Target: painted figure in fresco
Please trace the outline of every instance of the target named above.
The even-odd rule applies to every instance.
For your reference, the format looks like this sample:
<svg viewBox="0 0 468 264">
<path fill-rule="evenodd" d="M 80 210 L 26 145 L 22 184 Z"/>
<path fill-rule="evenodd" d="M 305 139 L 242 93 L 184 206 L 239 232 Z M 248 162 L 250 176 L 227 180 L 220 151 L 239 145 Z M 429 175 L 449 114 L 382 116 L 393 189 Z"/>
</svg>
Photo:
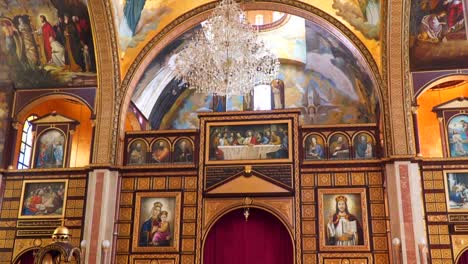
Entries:
<svg viewBox="0 0 468 264">
<path fill-rule="evenodd" d="M 420 32 L 418 35 L 419 40 L 428 42 L 437 43 L 443 39 L 445 35 L 444 28 L 446 24 L 445 19 L 446 15 L 448 14 L 444 11 L 437 14 L 433 14 L 427 15 L 422 18 L 420 28 Z"/>
<path fill-rule="evenodd" d="M 56 39 L 62 46 L 65 45 L 65 37 L 64 35 L 65 25 L 63 21 L 63 17 L 58 15 L 57 22 L 53 27 L 54 30 L 56 34 Z"/>
<path fill-rule="evenodd" d="M 139 239 L 139 246 L 148 246 L 152 245 L 152 239 L 154 236 L 155 231 L 156 233 L 157 228 L 161 226 L 161 217 L 160 217 L 162 206 L 163 206 L 161 202 L 155 202 L 152 208 L 150 213 L 150 217 L 146 220 L 144 222 L 141 229 Z"/>
<path fill-rule="evenodd" d="M 23 43 L 25 51 L 25 56 L 27 60 L 28 64 L 35 65 L 39 64 L 39 54 L 38 49 L 30 23 L 29 18 L 29 16 L 25 15 L 23 16 L 19 16 L 18 19 L 18 30 L 20 33 L 23 40 Z"/>
<path fill-rule="evenodd" d="M 251 130 L 247 130 L 246 135 L 244 139 L 243 145 L 253 145 L 257 144 L 257 142 L 256 137 L 253 136 L 253 132 Z"/>
<path fill-rule="evenodd" d="M 243 96 L 243 110 L 253 110 L 253 90 L 247 93 Z"/>
<path fill-rule="evenodd" d="M 36 163 L 36 167 L 39 168 L 43 168 L 48 163 L 47 146 L 45 143 L 40 143 L 40 148 Z"/>
<path fill-rule="evenodd" d="M 82 57 L 82 45 L 76 25 L 70 20 L 70 15 L 66 14 L 65 13 L 64 18 L 65 30 L 64 28 L 65 43 L 66 59 L 66 63 L 70 71 L 74 71 L 76 72 L 85 70 Z"/>
<path fill-rule="evenodd" d="M 277 79 L 272 81 L 271 86 L 271 109 L 283 109 L 284 107 L 284 82 L 281 80 Z"/>
<path fill-rule="evenodd" d="M 147 0 L 127 0 L 125 1 L 124 12 L 124 18 L 120 27 L 120 31 L 124 33 L 127 32 L 132 34 L 127 34 L 130 36 L 134 36 L 136 32 L 136 29 L 142 14 L 146 1 Z"/>
<path fill-rule="evenodd" d="M 310 144 L 309 142 L 308 148 L 306 152 L 306 159 L 313 159 L 311 160 L 318 159 L 323 159 L 324 155 L 324 153 L 323 146 L 317 142 L 317 138 L 314 136 L 313 135 L 310 139 Z"/>
<path fill-rule="evenodd" d="M 169 147 L 167 143 L 163 141 L 160 141 L 156 143 L 156 147 L 153 151 L 152 156 L 153 160 L 159 163 L 165 162 L 169 162 L 170 155 L 170 151 Z"/>
<path fill-rule="evenodd" d="M 144 152 L 142 148 L 142 144 L 139 142 L 137 142 L 135 147 L 131 150 L 129 161 L 130 164 L 143 164 L 145 161 L 145 156 Z"/>
<path fill-rule="evenodd" d="M 53 145 L 53 154 L 55 162 L 55 164 L 57 167 L 61 167 L 63 163 L 63 146 L 61 142 L 55 142 Z"/>
<path fill-rule="evenodd" d="M 348 159 L 349 157 L 349 147 L 347 142 L 342 136 L 338 136 L 336 140 L 331 143 L 330 148 L 331 158 L 334 159 Z"/>
<path fill-rule="evenodd" d="M 271 152 L 267 153 L 267 157 L 270 158 L 280 159 L 284 158 L 288 158 L 288 136 L 287 131 L 280 131 L 282 132 L 277 132 L 274 134 L 281 134 L 283 135 L 281 139 L 281 145 L 280 149 L 274 152 Z M 273 132 L 272 135 L 273 137 Z"/>
<path fill-rule="evenodd" d="M 352 214 L 348 211 L 347 200 L 349 199 L 345 196 L 341 195 L 335 198 L 336 204 L 336 209 L 335 213 L 330 215 L 327 225 L 327 239 L 326 244 L 329 245 L 342 246 L 346 246 L 363 245 L 363 232 L 362 227 L 357 217 Z"/>
<path fill-rule="evenodd" d="M 359 136 L 356 143 L 355 144 L 355 154 L 357 159 L 365 159 L 372 158 L 372 146 L 371 142 L 368 142 L 368 139 L 366 135 L 362 135 L 360 136 Z"/>
<path fill-rule="evenodd" d="M 226 96 L 213 95 L 212 98 L 213 102 L 212 104 L 212 108 L 213 112 L 225 112 L 226 110 Z"/>
<path fill-rule="evenodd" d="M 271 131 L 271 137 L 270 144 L 275 145 L 277 145 L 281 144 L 281 139 L 278 135 L 278 132 L 276 131 Z"/>
<path fill-rule="evenodd" d="M 47 20 L 46 16 L 44 15 L 40 15 L 40 20 L 42 25 L 38 31 L 35 31 L 40 35 L 42 35 L 43 41 L 43 46 L 46 62 L 46 63 L 51 61 L 52 55 L 52 48 L 50 42 L 50 38 L 51 36 L 55 38 L 56 36 L 55 32 L 52 26 Z"/>
<path fill-rule="evenodd" d="M 41 204 L 42 204 L 42 200 L 43 190 L 39 188 L 28 197 L 25 202 L 24 207 L 23 215 L 33 215 L 37 214 L 40 210 Z"/>
<path fill-rule="evenodd" d="M 465 134 L 466 138 L 468 138 L 468 122 L 467 122 L 464 120 L 460 120 L 460 123 L 462 127 Z"/>
<path fill-rule="evenodd" d="M 152 233 L 154 233 L 153 237 L 152 238 L 152 244 L 156 246 L 168 246 L 170 245 L 171 235 L 171 231 L 169 222 L 167 221 L 168 213 L 167 211 L 162 211 L 160 214 L 160 223 L 157 225 L 153 226 Z"/>
<path fill-rule="evenodd" d="M 61 43 L 58 41 L 52 36 L 51 35 L 50 40 L 52 51 L 52 57 L 50 63 L 60 67 L 65 65 L 65 50 Z"/>
<path fill-rule="evenodd" d="M 456 131 L 454 131 L 454 133 L 452 137 L 452 143 L 453 141 L 455 155 L 453 156 L 464 156 L 468 155 L 468 153 L 464 148 L 464 143 L 465 143 L 462 136 L 460 132 Z"/>
<path fill-rule="evenodd" d="M 365 12 L 366 22 L 369 24 L 374 25 L 378 25 L 380 20 L 380 6 L 379 0 L 368 0 L 367 3 L 367 5 L 365 7 Z"/>
<path fill-rule="evenodd" d="M 59 187 L 61 187 L 62 189 L 57 189 L 57 185 L 53 187 L 50 185 L 46 186 L 41 186 L 37 187 L 26 196 L 24 202 L 23 206 L 22 215 L 30 215 L 28 216 L 37 215 L 43 215 L 60 214 L 62 213 L 63 201 L 64 197 L 63 196 L 64 190 L 63 190 L 63 185 Z M 62 191 L 63 193 L 59 194 L 59 191 Z"/>
<path fill-rule="evenodd" d="M 188 140 L 184 139 L 181 139 L 176 145 L 176 146 L 174 154 L 174 161 L 177 162 L 192 162 L 193 160 L 193 151 L 192 146 Z"/>
<path fill-rule="evenodd" d="M 17 53 L 17 48 L 21 48 L 16 45 L 16 39 L 18 36 L 18 31 L 10 20 L 5 19 L 1 21 L 2 31 L 4 38 L 4 43 L 2 43 L 1 47 L 7 55 L 10 61 L 13 60 L 17 61 L 18 60 Z"/>
<path fill-rule="evenodd" d="M 443 2 L 445 3 L 443 4 L 447 6 L 447 23 L 448 31 L 452 32 L 456 31 L 462 27 L 464 22 L 463 5 L 461 0 L 447 0 Z"/>
</svg>

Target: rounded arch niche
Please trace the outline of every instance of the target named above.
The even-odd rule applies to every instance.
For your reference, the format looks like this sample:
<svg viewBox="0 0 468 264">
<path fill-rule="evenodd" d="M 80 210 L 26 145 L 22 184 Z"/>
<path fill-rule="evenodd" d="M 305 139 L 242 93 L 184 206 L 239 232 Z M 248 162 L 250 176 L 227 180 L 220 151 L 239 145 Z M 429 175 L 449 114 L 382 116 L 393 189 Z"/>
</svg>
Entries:
<svg viewBox="0 0 468 264">
<path fill-rule="evenodd" d="M 305 20 L 309 28 L 303 31 L 312 32 L 321 38 L 313 41 L 315 46 L 304 43 L 303 49 L 314 49 L 315 53 L 303 55 L 305 60 L 286 58 L 282 61 L 291 66 L 283 72 L 283 77 L 290 73 L 308 75 L 291 77 L 285 83 L 295 91 L 287 94 L 296 97 L 286 99 L 286 108 L 302 108 L 304 113 L 308 114 L 305 125 L 312 124 L 330 125 L 337 124 L 376 123 L 382 128 L 388 117 L 382 115 L 387 106 L 385 85 L 372 55 L 351 31 L 333 17 L 312 6 L 301 3 L 302 9 L 296 8 L 294 0 L 290 5 L 279 3 L 247 3 L 242 5 L 245 10 L 270 10 L 283 12 Z M 198 125 L 197 112 L 206 111 L 214 99 L 198 97 L 171 78 L 165 78 L 156 74 L 168 69 L 163 65 L 171 61 L 171 56 L 181 48 L 184 41 L 190 39 L 190 32 L 208 18 L 214 5 L 206 5 L 183 15 L 184 18 L 170 24 L 148 44 L 136 58 L 126 75 L 121 86 L 124 95 L 121 102 L 118 135 L 125 133 L 125 119 L 129 105 L 136 105 L 151 125 L 148 129 L 195 129 Z M 322 59 L 335 71 L 316 69 L 321 63 L 307 63 L 307 55 L 313 60 Z M 316 90 L 321 83 L 328 90 L 324 93 Z M 323 122 L 309 122 L 309 120 L 331 117 Z M 305 80 L 299 87 L 292 80 Z M 153 85 L 153 92 L 144 88 Z M 238 105 L 242 105 L 242 100 L 237 99 Z M 317 74 L 310 73 L 315 69 Z M 346 107 L 335 107 L 341 104 Z M 307 32 L 303 38 L 307 40 Z M 308 73 L 302 74 L 306 68 Z M 329 87 L 337 87 L 334 91 Z M 237 110 L 234 106 L 231 110 Z M 160 87 L 162 82 L 166 83 Z M 306 88 L 313 85 L 311 89 Z"/>
<path fill-rule="evenodd" d="M 203 258 L 202 262 L 206 264 L 213 264 L 217 263 L 232 264 L 242 263 L 247 264 L 283 264 L 294 263 L 294 249 L 293 240 L 285 225 L 274 215 L 264 210 L 257 208 L 250 208 L 247 221 L 244 215 L 244 209 L 240 208 L 231 211 L 223 215 L 212 225 L 207 234 L 203 246 Z"/>
</svg>

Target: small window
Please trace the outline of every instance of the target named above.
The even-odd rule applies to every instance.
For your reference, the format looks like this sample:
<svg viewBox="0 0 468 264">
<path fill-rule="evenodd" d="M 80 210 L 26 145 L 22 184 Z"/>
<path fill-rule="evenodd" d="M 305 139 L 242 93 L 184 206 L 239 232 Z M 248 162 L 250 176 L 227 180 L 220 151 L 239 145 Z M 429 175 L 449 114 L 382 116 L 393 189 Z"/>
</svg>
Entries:
<svg viewBox="0 0 468 264">
<path fill-rule="evenodd" d="M 32 115 L 27 118 L 27 119 L 24 124 L 22 132 L 20 150 L 18 160 L 18 164 L 17 168 L 20 169 L 26 169 L 30 168 L 31 157 L 32 149 L 32 126 L 31 121 L 37 119 L 37 115 Z"/>
<path fill-rule="evenodd" d="M 254 110 L 271 110 L 271 89 L 270 85 L 259 85 L 254 88 Z"/>
<path fill-rule="evenodd" d="M 273 22 L 274 22 L 282 18 L 284 14 L 285 13 L 277 12 L 279 11 L 274 11 L 273 14 Z"/>
<path fill-rule="evenodd" d="M 264 23 L 264 19 L 263 15 L 259 14 L 255 16 L 255 25 L 263 25 Z"/>
</svg>

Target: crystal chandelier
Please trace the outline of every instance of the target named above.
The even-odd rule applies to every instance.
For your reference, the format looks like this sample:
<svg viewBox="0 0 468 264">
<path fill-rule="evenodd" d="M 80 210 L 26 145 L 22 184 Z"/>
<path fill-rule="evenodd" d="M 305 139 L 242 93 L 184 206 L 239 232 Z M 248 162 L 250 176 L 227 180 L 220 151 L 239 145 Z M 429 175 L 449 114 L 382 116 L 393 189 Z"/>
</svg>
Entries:
<svg viewBox="0 0 468 264">
<path fill-rule="evenodd" d="M 252 91 L 255 86 L 261 84 L 270 84 L 277 76 L 280 64 L 276 55 L 269 50 L 258 36 L 258 31 L 247 22 L 245 14 L 234 0 L 222 0 L 214 10 L 210 18 L 202 25 L 202 29 L 195 33 L 194 37 L 177 56 L 175 62 L 175 70 L 176 78 L 185 82 L 189 88 L 194 89 L 198 92 L 207 94 L 211 93 L 215 95 L 244 95 Z"/>
</svg>

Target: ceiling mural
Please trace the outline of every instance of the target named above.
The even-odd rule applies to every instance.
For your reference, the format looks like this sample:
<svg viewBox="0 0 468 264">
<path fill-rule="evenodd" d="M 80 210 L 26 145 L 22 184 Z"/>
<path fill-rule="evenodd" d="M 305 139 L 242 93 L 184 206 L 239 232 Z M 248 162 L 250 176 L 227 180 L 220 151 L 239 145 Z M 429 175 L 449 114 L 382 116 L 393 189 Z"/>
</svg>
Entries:
<svg viewBox="0 0 468 264">
<path fill-rule="evenodd" d="M 411 71 L 420 71 L 450 69 L 459 69 L 468 67 L 468 48 L 467 19 L 466 0 L 435 0 L 431 1 L 423 0 L 416 0 L 411 2 L 410 35 L 410 61 Z"/>
<path fill-rule="evenodd" d="M 265 43 L 273 43 L 269 46 L 279 57 L 281 64 L 279 77 L 285 90 L 282 100 L 287 108 L 300 108 L 302 113 L 302 124 L 326 124 L 371 123 L 376 122 L 376 117 L 378 110 L 378 101 L 375 84 L 372 80 L 370 70 L 363 58 L 356 50 L 339 39 L 346 39 L 337 32 L 332 32 L 316 22 L 299 17 L 290 15 L 289 19 L 280 27 L 260 33 Z M 229 98 L 199 94 L 187 89 L 184 85 L 174 79 L 174 62 L 178 53 L 191 38 L 195 29 L 191 29 L 167 46 L 149 65 L 139 82 L 131 99 L 149 121 L 153 129 L 189 129 L 198 127 L 197 112 L 216 111 L 246 110 L 245 100 L 240 96 Z M 296 28 L 295 33 L 291 34 L 289 28 Z M 162 112 L 161 109 L 170 109 Z"/>
<path fill-rule="evenodd" d="M 10 76 L 16 88 L 39 88 L 91 86 L 96 86 L 96 73 L 95 54 L 89 17 L 85 0 L 6 0 L 0 2 L 0 57 L 8 66 Z"/>
<path fill-rule="evenodd" d="M 117 31 L 121 66 L 121 77 L 123 78 L 136 57 L 147 44 L 153 38 L 166 26 L 178 17 L 187 12 L 212 1 L 208 0 L 111 0 L 113 7 L 115 16 L 114 20 Z M 381 39 L 380 35 L 383 30 L 382 23 L 382 12 L 381 7 L 386 5 L 380 0 L 364 0 L 360 1 L 340 0 L 332 0 L 320 1 L 304 0 L 302 1 L 324 11 L 342 23 L 354 33 L 364 44 L 372 55 L 377 65 L 381 68 Z"/>
</svg>

